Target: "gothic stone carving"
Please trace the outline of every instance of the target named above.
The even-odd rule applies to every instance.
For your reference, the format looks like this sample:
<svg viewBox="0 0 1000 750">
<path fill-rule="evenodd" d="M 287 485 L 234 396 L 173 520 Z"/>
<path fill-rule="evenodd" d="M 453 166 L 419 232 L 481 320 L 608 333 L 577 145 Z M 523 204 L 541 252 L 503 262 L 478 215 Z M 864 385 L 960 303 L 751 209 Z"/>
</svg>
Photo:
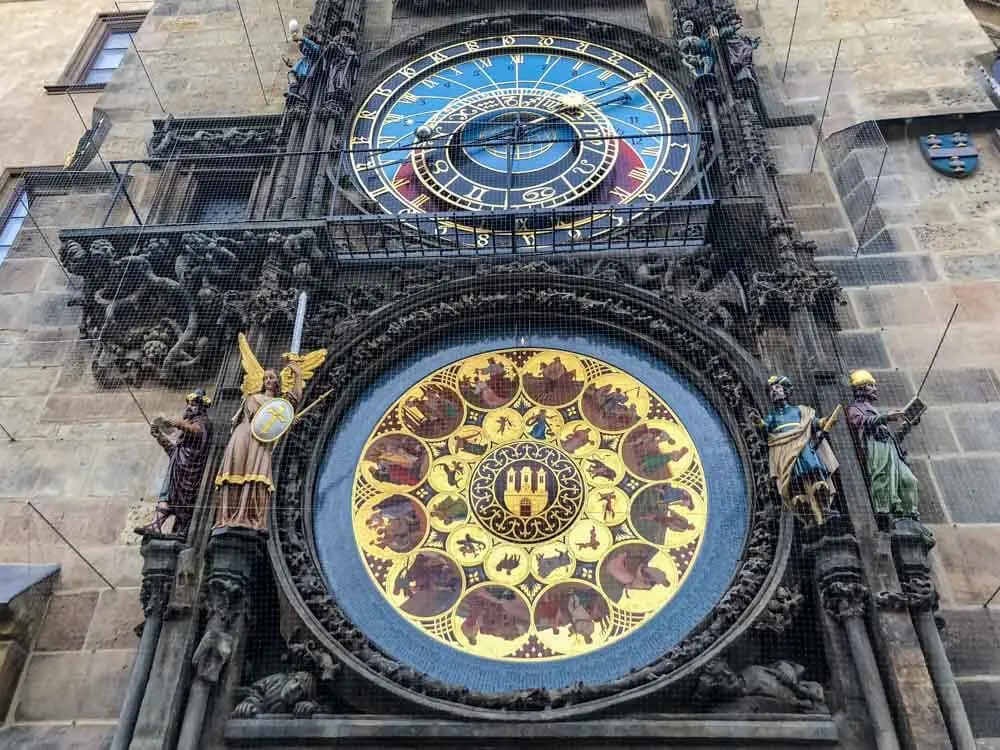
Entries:
<svg viewBox="0 0 1000 750">
<path fill-rule="evenodd" d="M 246 611 L 254 567 L 261 550 L 262 539 L 257 532 L 247 529 L 227 529 L 213 535 L 209 543 L 210 569 L 205 587 L 204 604 L 206 615 L 205 629 L 192 657 L 197 679 L 216 684 L 232 656 L 235 636 L 233 632 L 237 622 Z"/>
<path fill-rule="evenodd" d="M 70 239 L 61 248 L 61 258 L 70 272 L 83 278 L 83 288 L 75 303 L 82 307 L 81 337 L 99 341 L 92 364 L 95 381 L 107 388 L 127 383 L 137 387 L 150 378 L 169 385 L 195 381 L 215 364 L 219 352 L 247 322 L 248 315 L 261 324 L 293 319 L 296 289 L 322 282 L 324 275 L 315 271 L 330 266 L 313 230 L 287 233 L 247 231 L 227 234 L 177 233 L 151 237 L 134 246 L 131 238 L 97 239 L 84 244 Z"/>
<path fill-rule="evenodd" d="M 294 672 L 281 672 L 267 676 L 255 682 L 247 689 L 246 694 L 233 710 L 233 717 L 243 719 L 254 718 L 261 714 L 276 714 L 291 713 L 298 717 L 309 717 L 320 710 L 320 705 L 314 699 L 316 695 L 316 679 L 309 672 L 298 671 Z"/>
<path fill-rule="evenodd" d="M 328 590 L 308 545 L 302 497 L 309 480 L 311 447 L 324 436 L 324 409 L 315 409 L 304 417 L 275 459 L 283 479 L 276 496 L 274 531 L 282 558 L 299 599 L 327 633 L 372 670 L 411 691 L 450 702 L 496 710 L 539 710 L 563 707 L 609 697 L 669 675 L 719 641 L 754 602 L 773 565 L 776 552 L 778 511 L 768 473 L 766 448 L 749 415 L 755 407 L 751 389 L 724 355 L 715 353 L 700 335 L 619 293 L 621 286 L 606 282 L 552 283 L 560 277 L 550 273 L 526 274 L 518 268 L 517 281 L 508 291 L 489 291 L 474 285 L 449 293 L 428 288 L 423 305 L 402 310 L 393 317 L 383 312 L 383 322 L 367 336 L 358 336 L 359 323 L 330 345 L 341 354 L 318 377 L 314 388 L 342 393 L 375 362 L 388 362 L 400 347 L 434 330 L 487 316 L 498 310 L 544 311 L 549 316 L 565 316 L 627 330 L 653 344 L 683 357 L 693 370 L 706 373 L 723 402 L 719 405 L 736 417 L 752 471 L 755 506 L 745 559 L 733 583 L 703 626 L 651 665 L 604 685 L 580 685 L 561 690 L 534 690 L 522 693 L 478 694 L 428 678 L 380 653 L 342 612 Z M 307 336 L 328 335 L 329 328 L 307 331 Z M 337 410 L 336 401 L 326 407 Z M 393 294 L 388 289 L 380 299 Z"/>
<path fill-rule="evenodd" d="M 154 132 L 147 147 L 150 158 L 168 158 L 199 154 L 265 153 L 278 150 L 283 135 L 280 128 L 263 125 L 254 125 L 222 127 L 198 127 L 169 115 L 165 120 L 154 120 Z"/>
<path fill-rule="evenodd" d="M 865 585 L 857 581 L 833 580 L 820 584 L 821 601 L 824 608 L 830 616 L 839 621 L 852 617 L 863 617 L 867 610 L 870 592 Z"/>
<path fill-rule="evenodd" d="M 785 632 L 792 624 L 800 612 L 804 601 L 804 596 L 797 584 L 787 586 L 783 585 L 778 588 L 761 616 L 754 624 L 754 630 L 758 633 L 779 636 Z"/>
<path fill-rule="evenodd" d="M 781 660 L 768 665 L 751 665 L 736 673 L 723 659 L 716 659 L 709 663 L 699 676 L 694 695 L 695 703 L 704 705 L 710 713 L 828 713 L 822 686 L 818 683 L 803 679 L 805 669 L 803 665 Z"/>
</svg>

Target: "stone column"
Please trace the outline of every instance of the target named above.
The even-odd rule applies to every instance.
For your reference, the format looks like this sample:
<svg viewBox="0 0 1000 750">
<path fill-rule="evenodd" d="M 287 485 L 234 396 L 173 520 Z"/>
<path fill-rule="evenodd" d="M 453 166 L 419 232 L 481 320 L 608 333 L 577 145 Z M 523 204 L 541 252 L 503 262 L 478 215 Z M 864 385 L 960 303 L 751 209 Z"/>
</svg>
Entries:
<svg viewBox="0 0 1000 750">
<path fill-rule="evenodd" d="M 956 750 L 976 750 L 976 741 L 937 627 L 934 611 L 937 607 L 938 597 L 930 572 L 928 555 L 935 542 L 929 530 L 913 518 L 896 519 L 891 532 L 891 546 L 894 560 L 901 583 L 902 594 L 884 593 L 879 597 L 882 605 L 909 609 L 953 745 Z"/>
<path fill-rule="evenodd" d="M 150 534 L 144 537 L 140 551 L 144 559 L 140 598 L 145 618 L 140 641 L 110 750 L 126 750 L 130 746 L 149 679 L 161 632 L 165 613 L 177 568 L 178 555 L 184 545 L 178 540 Z"/>
<path fill-rule="evenodd" d="M 192 659 L 195 672 L 177 746 L 178 750 L 198 750 L 203 747 L 202 734 L 209 705 L 216 692 L 216 688 L 243 635 L 243 627 L 255 571 L 263 552 L 263 535 L 254 529 L 226 528 L 213 533 L 208 545 L 209 565 L 205 587 L 206 626 Z"/>
<path fill-rule="evenodd" d="M 285 200 L 287 196 L 292 164 L 295 159 L 291 154 L 296 151 L 302 150 L 303 138 L 302 134 L 303 124 L 308 116 L 308 111 L 301 103 L 295 103 L 287 106 L 285 117 L 285 123 L 290 123 L 290 131 L 285 150 L 285 154 L 277 159 L 277 165 L 270 190 L 269 203 L 265 212 L 265 217 L 270 220 L 281 219 Z"/>
<path fill-rule="evenodd" d="M 870 599 L 870 591 L 862 581 L 862 569 L 856 541 L 843 524 L 834 519 L 826 525 L 831 528 L 820 527 L 818 539 L 802 545 L 813 562 L 813 575 L 823 610 L 843 628 L 867 707 L 878 750 L 899 750 L 900 746 L 886 694 L 865 621 Z"/>
</svg>

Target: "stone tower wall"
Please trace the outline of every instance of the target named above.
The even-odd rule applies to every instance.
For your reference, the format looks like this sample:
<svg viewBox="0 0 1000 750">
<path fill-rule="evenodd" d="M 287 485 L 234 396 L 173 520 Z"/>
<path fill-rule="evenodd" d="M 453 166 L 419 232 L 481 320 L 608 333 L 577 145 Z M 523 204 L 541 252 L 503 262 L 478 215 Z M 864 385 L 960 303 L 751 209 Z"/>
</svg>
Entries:
<svg viewBox="0 0 1000 750">
<path fill-rule="evenodd" d="M 1000 452 L 1000 236 L 995 222 L 1000 208 L 1000 156 L 982 124 L 973 135 L 983 160 L 977 175 L 961 182 L 937 175 L 922 161 L 912 128 L 884 128 L 888 151 L 877 192 L 870 145 L 843 149 L 843 138 L 826 138 L 810 171 L 817 130 L 809 126 L 773 128 L 768 135 L 792 216 L 847 290 L 839 345 L 844 369 L 863 365 L 879 375 L 888 404 L 903 404 L 916 388 L 955 301 L 961 310 L 923 395 L 931 409 L 910 442 L 915 472 L 921 480 L 923 512 L 938 537 L 937 570 L 952 660 L 979 736 L 1000 738 L 1000 719 L 992 708 L 1000 701 L 1000 625 L 982 603 L 1000 581 Z M 79 309 L 66 306 L 72 294 L 44 239 L 57 248 L 57 230 L 99 223 L 108 204 L 107 190 L 40 194 L 17 245 L 0 267 L 0 420 L 18 439 L 0 444 L 0 562 L 58 562 L 63 575 L 24 671 L 0 746 L 21 747 L 46 739 L 53 747 L 98 746 L 113 727 L 136 641 L 131 628 L 141 620 L 138 599 L 139 554 L 131 533 L 158 486 L 166 461 L 127 392 L 100 390 L 90 376 L 91 345 L 78 341 Z M 780 82 L 795 3 L 766 0 L 741 6 L 747 24 L 763 37 L 759 68 L 772 99 L 819 115 L 837 42 L 844 39 L 823 132 L 830 137 L 874 118 L 980 113 L 992 107 L 972 73 L 971 59 L 993 48 L 960 0 L 801 2 L 785 82 Z M 165 110 L 176 117 L 280 112 L 285 81 L 283 55 L 295 59 L 271 0 L 242 0 L 246 33 L 233 0 L 157 0 L 136 41 Z M 4 71 L 31 71 L 31 80 L 6 79 L 0 110 L 0 167 L 60 164 L 82 129 L 68 101 L 36 94 L 55 75 L 94 13 L 114 4 L 45 1 L 0 4 L 0 19 L 9 35 L 0 54 Z M 153 118 L 163 116 L 137 57 L 131 52 L 105 92 L 77 100 L 86 117 L 95 104 L 114 124 L 101 149 L 104 159 L 142 158 Z M 177 412 L 184 392 L 145 388 L 135 394 L 148 414 Z M 373 0 L 368 29 L 377 44 L 410 35 L 389 27 L 391 2 Z M 116 587 L 108 588 L 26 505 L 34 503 Z M 884 237 L 855 258 L 859 209 L 874 192 L 876 201 L 865 237 Z M 648 27 L 664 30 L 670 18 L 666 1 L 648 0 Z M 283 20 L 308 18 L 308 0 L 282 0 Z M 260 68 L 264 96 L 246 44 L 248 33 Z M 631 3 L 629 24 L 643 26 Z"/>
</svg>

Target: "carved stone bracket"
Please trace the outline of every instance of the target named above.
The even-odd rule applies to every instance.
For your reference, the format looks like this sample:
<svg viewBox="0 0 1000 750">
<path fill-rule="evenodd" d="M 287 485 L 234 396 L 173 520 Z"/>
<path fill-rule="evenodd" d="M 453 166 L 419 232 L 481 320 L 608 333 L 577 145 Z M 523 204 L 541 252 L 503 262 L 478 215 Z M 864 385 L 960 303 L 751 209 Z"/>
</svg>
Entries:
<svg viewBox="0 0 1000 750">
<path fill-rule="evenodd" d="M 935 540 L 931 531 L 917 520 L 910 518 L 895 519 L 890 536 L 893 557 L 902 586 L 902 592 L 881 592 L 879 603 L 892 608 L 904 608 L 914 611 L 932 611 L 938 608 L 938 594 L 932 578 L 928 554 L 935 545 Z"/>
<path fill-rule="evenodd" d="M 208 119 L 203 118 L 177 119 L 169 115 L 166 119 L 153 121 L 154 133 L 147 146 L 149 156 L 155 158 L 171 158 L 195 155 L 249 153 L 261 153 L 277 151 L 281 144 L 283 135 L 277 117 L 262 117 L 246 118 L 244 123 L 234 125 L 232 118 Z"/>
<path fill-rule="evenodd" d="M 225 529 L 213 535 L 209 543 L 210 566 L 204 594 L 206 621 L 205 630 L 192 658 L 198 678 L 209 683 L 217 683 L 233 652 L 234 644 L 233 628 L 239 617 L 244 614 L 256 564 L 262 553 L 262 538 L 256 530 L 235 528 Z"/>
<path fill-rule="evenodd" d="M 157 615 L 162 616 L 165 612 L 170 599 L 178 562 L 178 556 L 183 546 L 181 541 L 153 536 L 147 536 L 143 541 L 140 551 L 144 559 L 140 592 L 140 601 L 145 618 Z M 141 624 L 136 631 L 141 631 Z"/>
<path fill-rule="evenodd" d="M 76 304 L 82 308 L 81 338 L 100 341 L 91 364 L 95 379 L 103 387 L 138 386 L 150 378 L 166 385 L 195 382 L 217 363 L 220 351 L 250 319 L 265 324 L 293 318 L 295 288 L 309 288 L 322 281 L 327 258 L 318 239 L 318 227 L 264 228 L 257 231 L 217 232 L 189 232 L 149 231 L 141 238 L 122 232 L 88 240 L 82 231 L 78 239 L 65 239 L 60 255 L 68 270 L 85 281 Z"/>
<path fill-rule="evenodd" d="M 839 621 L 852 617 L 863 617 L 867 610 L 870 594 L 868 588 L 863 584 L 857 581 L 831 581 L 821 588 L 822 603 L 825 610 L 830 616 Z"/>
<path fill-rule="evenodd" d="M 862 618 L 866 615 L 871 597 L 868 587 L 863 583 L 861 562 L 858 554 L 857 541 L 846 529 L 846 520 L 838 516 L 814 531 L 814 537 L 803 545 L 804 550 L 813 563 L 813 574 L 819 592 L 821 605 L 828 615 L 839 622 L 855 617 Z"/>
<path fill-rule="evenodd" d="M 899 611 L 932 611 L 938 608 L 938 594 L 933 582 L 929 576 L 921 575 L 914 575 L 902 583 L 902 592 L 883 591 L 878 593 L 875 600 L 876 605 L 882 608 Z"/>
<path fill-rule="evenodd" d="M 603 267 L 603 275 L 582 277 L 554 274 L 550 268 L 528 274 L 521 265 L 511 265 L 509 283 L 496 283 L 502 268 L 493 266 L 487 279 L 474 274 L 462 280 L 439 282 L 442 277 L 461 275 L 459 268 L 413 271 L 413 282 L 427 284 L 396 308 L 381 306 L 393 294 L 391 287 L 378 294 L 359 291 L 341 300 L 325 302 L 327 312 L 315 317 L 305 339 L 329 335 L 334 316 L 353 318 L 350 325 L 341 325 L 339 338 L 326 344 L 339 354 L 315 380 L 313 388 L 339 395 L 309 413 L 275 455 L 275 468 L 280 474 L 272 523 L 280 556 L 277 562 L 300 614 L 326 648 L 350 655 L 349 665 L 359 664 L 415 697 L 421 695 L 448 703 L 491 710 L 544 710 L 609 699 L 672 675 L 720 642 L 755 602 L 763 584 L 775 567 L 779 510 L 768 473 L 766 449 L 750 417 L 757 389 L 726 352 L 728 346 L 711 344 L 709 331 L 689 318 L 675 318 L 637 289 L 627 293 L 614 281 L 613 264 Z M 498 310 L 517 310 L 524 316 L 539 315 L 550 321 L 562 318 L 628 333 L 701 382 L 722 413 L 729 415 L 749 467 L 754 509 L 744 560 L 729 589 L 700 628 L 649 666 L 608 684 L 580 685 L 565 689 L 482 695 L 428 678 L 380 652 L 342 611 L 328 589 L 309 544 L 313 446 L 322 444 L 349 403 L 354 382 L 371 377 L 372 368 L 386 366 L 423 337 L 436 335 L 451 326 L 461 326 L 495 315 Z"/>
</svg>

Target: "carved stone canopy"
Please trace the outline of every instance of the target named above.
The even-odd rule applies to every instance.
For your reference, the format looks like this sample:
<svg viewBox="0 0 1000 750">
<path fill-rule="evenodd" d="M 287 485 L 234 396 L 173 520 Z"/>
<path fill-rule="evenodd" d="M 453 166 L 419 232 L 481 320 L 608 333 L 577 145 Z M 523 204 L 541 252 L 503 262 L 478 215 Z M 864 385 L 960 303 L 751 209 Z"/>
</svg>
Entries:
<svg viewBox="0 0 1000 750">
<path fill-rule="evenodd" d="M 517 273 L 515 263 L 501 285 L 495 278 L 476 276 L 434 284 L 375 313 L 361 326 L 348 328 L 327 346 L 337 353 L 311 385 L 313 396 L 333 388 L 333 395 L 307 414 L 275 455 L 275 474 L 279 479 L 272 514 L 272 560 L 285 596 L 308 629 L 353 675 L 389 694 L 401 709 L 482 718 L 508 718 L 513 710 L 528 718 L 583 716 L 616 706 L 683 702 L 702 666 L 753 627 L 780 585 L 791 542 L 789 519 L 781 523 L 768 473 L 767 453 L 750 416 L 760 389 L 749 358 L 693 318 L 647 293 L 606 282 L 550 273 Z M 516 326 L 510 312 L 520 321 L 544 321 L 548 326 L 585 327 L 642 348 L 654 362 L 661 361 L 687 378 L 721 416 L 743 464 L 748 530 L 735 575 L 702 622 L 674 646 L 645 666 L 606 683 L 488 693 L 434 679 L 385 653 L 365 634 L 364 622 L 352 622 L 331 591 L 318 558 L 312 515 L 318 474 L 328 443 L 358 396 L 372 381 L 414 352 L 456 331 L 493 325 Z M 357 456 L 342 456 L 344 462 L 353 463 Z"/>
</svg>

